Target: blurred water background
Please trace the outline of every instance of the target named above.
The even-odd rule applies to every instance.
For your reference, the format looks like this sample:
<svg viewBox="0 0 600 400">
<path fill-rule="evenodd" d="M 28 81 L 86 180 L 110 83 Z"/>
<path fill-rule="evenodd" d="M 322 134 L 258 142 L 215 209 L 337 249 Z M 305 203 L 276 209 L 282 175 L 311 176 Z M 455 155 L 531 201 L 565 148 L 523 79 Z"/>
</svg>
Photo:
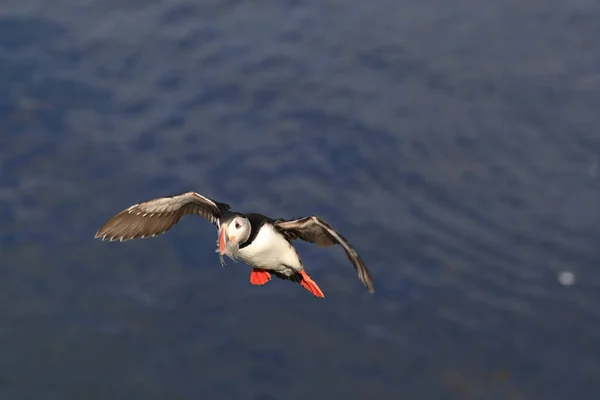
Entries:
<svg viewBox="0 0 600 400">
<path fill-rule="evenodd" d="M 1 400 L 140 399 L 531 399 L 600 399 L 600 176 L 600 3 L 595 1 L 357 0 L 3 0 L 0 8 L 0 396 Z M 98 227 L 116 212 L 138 201 L 194 190 L 243 210 L 288 218 L 316 214 L 326 218 L 352 242 L 373 271 L 376 293 L 368 295 L 340 248 L 324 249 L 298 244 L 308 271 L 328 297 L 321 302 L 297 285 L 276 280 L 261 288 L 249 285 L 249 267 L 231 262 L 222 268 L 215 253 L 216 230 L 201 218 L 187 218 L 163 237 L 124 243 L 107 243 L 92 239 Z"/>
</svg>

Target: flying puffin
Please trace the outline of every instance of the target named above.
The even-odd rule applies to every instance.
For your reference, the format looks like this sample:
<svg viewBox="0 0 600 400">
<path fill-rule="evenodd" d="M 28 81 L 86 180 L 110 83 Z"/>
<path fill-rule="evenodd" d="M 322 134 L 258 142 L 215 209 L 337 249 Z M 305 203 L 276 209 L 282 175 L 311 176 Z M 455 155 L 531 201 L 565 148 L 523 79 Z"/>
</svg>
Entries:
<svg viewBox="0 0 600 400">
<path fill-rule="evenodd" d="M 293 220 L 273 219 L 257 213 L 246 214 L 231 211 L 228 204 L 215 201 L 195 192 L 188 192 L 182 194 L 154 199 L 133 205 L 110 218 L 96 233 L 95 238 L 111 241 L 120 241 L 157 236 L 169 230 L 187 215 L 199 215 L 218 227 L 218 250 L 220 261 L 224 265 L 223 256 L 227 256 L 233 260 L 240 259 L 251 267 L 250 283 L 254 285 L 263 285 L 270 281 L 273 276 L 298 283 L 317 297 L 323 298 L 324 294 L 319 287 L 306 272 L 298 252 L 292 244 L 293 240 L 298 239 L 324 246 L 341 245 L 358 274 L 359 278 L 370 293 L 374 292 L 371 276 L 362 259 L 341 234 L 336 231 L 324 220 L 316 216 L 309 216 Z"/>
</svg>

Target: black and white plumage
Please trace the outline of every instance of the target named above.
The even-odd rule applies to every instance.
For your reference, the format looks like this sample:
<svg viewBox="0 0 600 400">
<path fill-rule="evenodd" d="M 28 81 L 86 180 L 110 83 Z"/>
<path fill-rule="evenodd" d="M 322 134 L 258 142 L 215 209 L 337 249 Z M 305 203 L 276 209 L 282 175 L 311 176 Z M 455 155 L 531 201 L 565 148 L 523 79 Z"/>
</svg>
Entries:
<svg viewBox="0 0 600 400">
<path fill-rule="evenodd" d="M 257 213 L 245 214 L 231 211 L 229 204 L 212 200 L 195 192 L 189 192 L 178 195 L 154 199 L 136 204 L 111 217 L 98 231 L 94 237 L 110 241 L 123 241 L 156 236 L 168 231 L 186 215 L 198 215 L 217 226 L 220 258 L 225 255 L 233 259 L 240 259 L 252 267 L 251 284 L 262 285 L 269 281 L 272 275 L 297 282 L 318 297 L 324 297 L 321 291 L 304 270 L 302 262 L 292 242 L 298 239 L 324 247 L 338 244 L 342 247 L 358 274 L 359 278 L 370 293 L 374 292 L 372 279 L 366 265 L 356 251 L 341 234 L 334 229 L 324 220 L 316 216 L 309 216 L 293 220 L 273 219 Z"/>
</svg>

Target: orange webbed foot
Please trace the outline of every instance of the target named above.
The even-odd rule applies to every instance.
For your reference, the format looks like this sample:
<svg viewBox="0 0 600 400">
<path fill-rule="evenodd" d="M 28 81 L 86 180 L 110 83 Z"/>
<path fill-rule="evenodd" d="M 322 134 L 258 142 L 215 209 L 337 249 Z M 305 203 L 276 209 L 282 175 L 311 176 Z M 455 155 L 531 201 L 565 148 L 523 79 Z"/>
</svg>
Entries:
<svg viewBox="0 0 600 400">
<path fill-rule="evenodd" d="M 303 270 L 299 272 L 302 277 L 301 285 L 307 290 L 311 292 L 314 296 L 319 298 L 323 298 L 325 297 L 323 293 L 319 287 L 310 277 L 304 270 Z"/>
<path fill-rule="evenodd" d="M 271 274 L 267 271 L 262 270 L 254 268 L 253 269 L 250 275 L 250 283 L 253 285 L 263 285 L 267 283 L 271 280 Z"/>
</svg>

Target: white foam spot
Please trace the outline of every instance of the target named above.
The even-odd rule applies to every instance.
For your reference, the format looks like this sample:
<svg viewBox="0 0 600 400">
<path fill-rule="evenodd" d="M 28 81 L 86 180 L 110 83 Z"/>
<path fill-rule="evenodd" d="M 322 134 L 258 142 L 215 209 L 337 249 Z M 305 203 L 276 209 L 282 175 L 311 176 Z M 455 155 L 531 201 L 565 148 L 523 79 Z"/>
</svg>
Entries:
<svg viewBox="0 0 600 400">
<path fill-rule="evenodd" d="M 567 271 L 563 271 L 558 274 L 558 280 L 560 284 L 567 286 L 573 285 L 575 282 L 576 278 L 574 273 Z"/>
</svg>

